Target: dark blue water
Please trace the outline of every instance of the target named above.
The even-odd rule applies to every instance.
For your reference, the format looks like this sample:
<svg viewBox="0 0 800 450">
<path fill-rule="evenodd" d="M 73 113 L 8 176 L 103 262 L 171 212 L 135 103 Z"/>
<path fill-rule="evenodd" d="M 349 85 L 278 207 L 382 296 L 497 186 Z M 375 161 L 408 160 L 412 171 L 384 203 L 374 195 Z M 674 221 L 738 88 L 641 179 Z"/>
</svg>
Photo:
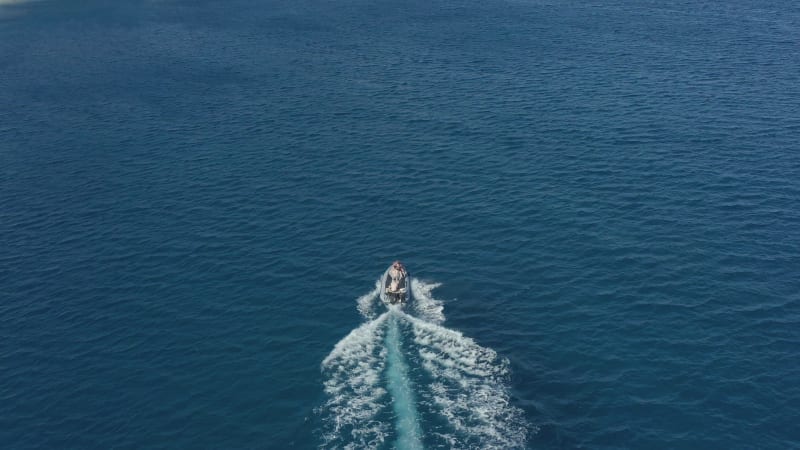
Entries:
<svg viewBox="0 0 800 450">
<path fill-rule="evenodd" d="M 594 448 L 788 449 L 800 447 L 800 46 L 800 8 L 795 1 L 732 0 L 727 2 L 540 0 L 144 1 L 117 2 L 54 0 L 0 5 L 0 448 L 32 448 Z M 416 306 L 387 313 L 374 299 L 375 280 L 394 258 L 403 258 L 414 277 Z"/>
</svg>

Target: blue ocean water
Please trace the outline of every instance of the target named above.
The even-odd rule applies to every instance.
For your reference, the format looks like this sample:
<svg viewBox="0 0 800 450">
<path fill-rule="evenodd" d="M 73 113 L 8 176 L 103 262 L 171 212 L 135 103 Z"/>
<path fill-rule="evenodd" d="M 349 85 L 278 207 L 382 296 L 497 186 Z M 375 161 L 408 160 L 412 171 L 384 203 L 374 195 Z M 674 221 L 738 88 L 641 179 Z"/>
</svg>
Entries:
<svg viewBox="0 0 800 450">
<path fill-rule="evenodd" d="M 456 0 L 101 1 L 47 0 L 0 3 L 0 448 L 622 448 L 783 449 L 800 447 L 800 117 L 800 5 L 791 1 Z M 407 262 L 417 300 L 405 311 L 388 311 L 376 301 L 375 281 L 395 257 Z"/>
</svg>

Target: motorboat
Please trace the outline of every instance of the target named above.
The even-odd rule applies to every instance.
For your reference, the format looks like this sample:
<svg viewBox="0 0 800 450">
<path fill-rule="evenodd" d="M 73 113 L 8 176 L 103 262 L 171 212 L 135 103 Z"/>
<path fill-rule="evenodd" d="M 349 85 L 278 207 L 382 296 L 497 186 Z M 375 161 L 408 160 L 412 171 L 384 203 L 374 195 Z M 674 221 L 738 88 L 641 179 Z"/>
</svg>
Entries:
<svg viewBox="0 0 800 450">
<path fill-rule="evenodd" d="M 387 304 L 394 305 L 398 304 L 405 305 L 410 299 L 410 277 L 404 265 L 399 261 L 395 261 L 386 271 L 381 279 L 381 286 L 380 297 L 383 302 Z"/>
</svg>

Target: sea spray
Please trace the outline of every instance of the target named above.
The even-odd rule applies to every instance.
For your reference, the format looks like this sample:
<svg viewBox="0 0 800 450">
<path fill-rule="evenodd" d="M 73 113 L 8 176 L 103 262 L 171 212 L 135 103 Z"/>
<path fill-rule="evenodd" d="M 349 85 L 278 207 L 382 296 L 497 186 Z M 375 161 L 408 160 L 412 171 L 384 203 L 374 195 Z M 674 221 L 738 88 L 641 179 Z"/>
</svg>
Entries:
<svg viewBox="0 0 800 450">
<path fill-rule="evenodd" d="M 378 304 L 377 300 L 380 294 L 380 280 L 375 282 L 375 286 L 373 290 L 361 296 L 357 300 L 357 309 L 365 319 L 374 319 L 376 315 L 376 308 Z"/>
<path fill-rule="evenodd" d="M 431 447 L 497 449 L 524 448 L 529 433 L 536 430 L 527 423 L 521 410 L 511 404 L 508 385 L 509 365 L 507 360 L 498 356 L 494 350 L 481 346 L 459 332 L 444 328 L 443 302 L 434 298 L 431 291 L 440 285 L 411 279 L 413 300 L 406 313 L 396 307 L 389 307 L 389 311 L 377 314 L 383 307 L 379 300 L 381 285 L 377 282 L 373 290 L 357 299 L 358 310 L 367 321 L 352 331 L 338 343 L 322 363 L 327 400 L 318 410 L 323 417 L 321 448 L 377 448 L 420 449 L 424 440 Z M 432 423 L 422 423 L 422 417 L 434 418 Z"/>
<path fill-rule="evenodd" d="M 450 433 L 441 434 L 451 447 L 468 448 L 523 448 L 530 428 L 525 420 L 523 411 L 511 404 L 507 384 L 509 371 L 507 360 L 499 357 L 494 350 L 481 346 L 458 332 L 400 313 L 404 319 L 412 324 L 414 339 L 423 367 L 433 380 L 425 393 L 432 404 L 447 421 L 452 429 Z"/>
<path fill-rule="evenodd" d="M 322 369 L 327 378 L 324 383 L 324 389 L 328 399 L 320 410 L 325 418 L 325 429 L 322 436 L 322 448 L 376 448 L 383 444 L 391 426 L 378 418 L 387 405 L 387 392 L 382 386 L 382 375 L 386 362 L 387 349 L 383 344 L 384 331 L 388 313 L 384 313 L 374 320 L 361 325 L 336 344 L 333 350 L 322 362 Z"/>
<path fill-rule="evenodd" d="M 441 325 L 445 321 L 443 301 L 433 298 L 432 291 L 440 286 L 440 283 L 428 283 L 412 277 L 410 284 L 413 296 L 413 301 L 411 305 L 415 316 L 428 322 Z"/>
<path fill-rule="evenodd" d="M 397 439 L 395 447 L 399 450 L 413 450 L 422 449 L 422 436 L 413 388 L 409 378 L 409 371 L 402 350 L 401 336 L 398 323 L 400 318 L 394 308 L 390 313 L 388 321 L 385 343 L 388 351 L 386 372 L 387 388 L 392 398 L 392 403 L 396 418 L 396 427 Z"/>
</svg>

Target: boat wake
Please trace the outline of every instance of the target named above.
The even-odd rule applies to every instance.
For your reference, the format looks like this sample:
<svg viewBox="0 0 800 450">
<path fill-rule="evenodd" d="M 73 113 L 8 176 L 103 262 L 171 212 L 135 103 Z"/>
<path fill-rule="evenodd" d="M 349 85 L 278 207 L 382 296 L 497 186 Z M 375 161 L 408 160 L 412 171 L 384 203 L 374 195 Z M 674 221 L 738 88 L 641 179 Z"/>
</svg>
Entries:
<svg viewBox="0 0 800 450">
<path fill-rule="evenodd" d="M 319 409 L 323 424 L 321 448 L 379 448 L 418 449 L 426 447 L 467 448 L 523 448 L 531 429 L 520 409 L 511 404 L 508 390 L 509 362 L 491 349 L 481 346 L 458 332 L 444 327 L 443 303 L 430 294 L 438 285 L 411 279 L 411 288 L 415 298 L 409 314 L 394 306 L 378 315 L 380 285 L 357 300 L 358 308 L 366 321 L 340 341 L 322 363 L 326 401 Z"/>
</svg>

